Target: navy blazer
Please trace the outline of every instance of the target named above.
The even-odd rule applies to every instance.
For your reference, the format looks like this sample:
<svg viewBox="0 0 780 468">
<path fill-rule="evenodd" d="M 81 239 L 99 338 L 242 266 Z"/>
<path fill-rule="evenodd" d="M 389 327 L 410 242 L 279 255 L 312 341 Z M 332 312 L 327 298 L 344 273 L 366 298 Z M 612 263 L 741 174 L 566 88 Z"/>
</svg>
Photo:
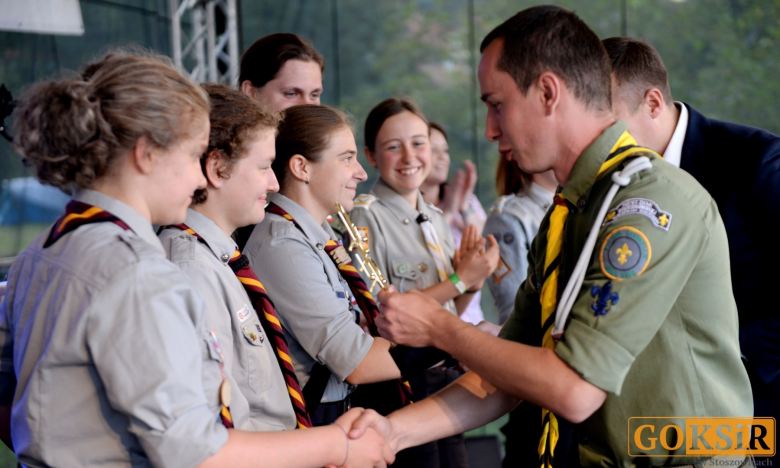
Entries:
<svg viewBox="0 0 780 468">
<path fill-rule="evenodd" d="M 695 177 L 716 201 L 728 235 L 733 288 L 739 314 L 742 350 L 766 382 L 780 374 L 780 245 L 778 238 L 780 234 L 780 137 L 761 129 L 707 118 L 685 103 L 690 114 L 681 155 L 681 167 Z"/>
</svg>

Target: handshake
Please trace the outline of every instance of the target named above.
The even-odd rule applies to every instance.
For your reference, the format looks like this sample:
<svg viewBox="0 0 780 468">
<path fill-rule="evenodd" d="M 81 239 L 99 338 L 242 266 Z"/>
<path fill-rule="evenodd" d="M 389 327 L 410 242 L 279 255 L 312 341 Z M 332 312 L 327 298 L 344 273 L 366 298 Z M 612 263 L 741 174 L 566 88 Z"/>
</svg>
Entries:
<svg viewBox="0 0 780 468">
<path fill-rule="evenodd" d="M 325 468 L 339 468 L 384 467 L 394 462 L 396 453 L 398 449 L 398 442 L 393 433 L 393 429 L 390 420 L 380 415 L 376 411 L 359 408 L 353 408 L 337 419 L 330 427 L 337 426 L 344 432 L 346 441 L 344 462 L 340 465 L 329 465 Z"/>
</svg>

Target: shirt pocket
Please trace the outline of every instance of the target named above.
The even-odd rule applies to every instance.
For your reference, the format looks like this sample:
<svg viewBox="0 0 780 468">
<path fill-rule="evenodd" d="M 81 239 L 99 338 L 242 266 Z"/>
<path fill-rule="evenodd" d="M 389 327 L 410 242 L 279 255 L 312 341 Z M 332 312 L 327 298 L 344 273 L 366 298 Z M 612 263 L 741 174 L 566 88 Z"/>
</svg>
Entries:
<svg viewBox="0 0 780 468">
<path fill-rule="evenodd" d="M 273 365 L 277 365 L 275 361 L 275 348 L 270 337 L 263 328 L 257 315 L 253 311 L 244 322 L 239 325 L 239 332 L 241 336 L 237 337 L 241 342 L 246 358 L 247 384 L 252 391 L 256 393 L 261 393 L 269 388 L 270 384 L 270 375 Z"/>
<path fill-rule="evenodd" d="M 431 269 L 435 273 L 436 266 L 432 259 L 427 256 L 407 256 L 391 258 L 389 275 L 390 283 L 394 285 L 397 290 L 402 293 L 417 289 L 424 289 L 430 286 L 426 281 L 426 273 L 430 274 Z"/>
</svg>

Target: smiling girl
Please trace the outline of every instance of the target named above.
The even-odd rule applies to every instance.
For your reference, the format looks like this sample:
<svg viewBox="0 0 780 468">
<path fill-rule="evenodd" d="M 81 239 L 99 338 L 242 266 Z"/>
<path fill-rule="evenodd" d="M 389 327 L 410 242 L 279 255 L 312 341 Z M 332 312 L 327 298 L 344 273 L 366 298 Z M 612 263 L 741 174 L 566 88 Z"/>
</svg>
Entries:
<svg viewBox="0 0 780 468">
<path fill-rule="evenodd" d="M 417 289 L 431 296 L 453 313 L 462 313 L 498 263 L 498 246 L 492 236 L 488 236 L 491 248 L 485 249 L 485 239 L 480 237 L 474 225 L 466 228 L 460 248 L 456 253 L 449 226 L 438 208 L 425 202 L 419 189 L 431 169 L 431 153 L 430 130 L 427 119 L 414 103 L 405 99 L 390 98 L 377 105 L 368 115 L 365 126 L 365 153 L 370 164 L 376 168 L 379 176 L 370 193 L 357 198 L 350 218 L 368 239 L 371 255 L 390 283 L 400 292 Z M 397 459 L 405 466 L 467 467 L 464 438 L 460 435 L 411 449 L 411 453 L 400 452 Z M 460 374 L 455 370 L 436 367 L 409 379 L 415 399 L 421 400 L 455 380 Z"/>
</svg>

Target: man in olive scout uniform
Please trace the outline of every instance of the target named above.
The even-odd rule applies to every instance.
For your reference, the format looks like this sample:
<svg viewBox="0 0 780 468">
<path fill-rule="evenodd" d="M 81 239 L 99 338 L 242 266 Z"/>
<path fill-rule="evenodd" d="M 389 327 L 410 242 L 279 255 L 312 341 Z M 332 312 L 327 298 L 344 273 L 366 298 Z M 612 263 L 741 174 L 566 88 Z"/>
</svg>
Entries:
<svg viewBox="0 0 780 468">
<path fill-rule="evenodd" d="M 632 417 L 752 417 L 752 402 L 748 377 L 740 361 L 737 314 L 730 281 L 726 232 L 713 199 L 690 175 L 670 165 L 650 150 L 638 147 L 621 120 L 616 122 L 610 111 L 610 64 L 600 40 L 574 13 L 559 7 L 543 6 L 526 9 L 493 30 L 482 43 L 483 54 L 478 71 L 482 97 L 488 107 L 486 137 L 497 142 L 502 156 L 513 159 L 526 172 L 537 173 L 552 169 L 561 187 L 530 248 L 528 278 L 520 287 L 513 312 L 497 339 L 464 323 L 420 293 L 380 293 L 382 315 L 376 320 L 382 334 L 395 342 L 416 346 L 432 345 L 450 353 L 473 370 L 435 396 L 390 415 L 387 423 L 368 412 L 355 423 L 358 429 L 370 425 L 380 428 L 396 450 L 482 425 L 512 409 L 520 400 L 546 408 L 544 421 L 577 423 L 579 460 L 584 467 L 682 465 L 705 462 L 710 456 L 684 458 L 685 443 L 679 450 L 629 448 L 628 420 Z M 584 281 L 574 292 L 572 308 L 562 336 L 552 339 L 555 310 L 590 233 L 593 229 L 598 235 L 592 253 L 585 252 Z M 559 451 L 566 437 L 555 444 L 552 422 L 543 432 L 549 439 L 529 441 L 539 447 L 539 462 L 522 466 L 561 466 L 566 460 Z M 631 176 L 599 218 L 598 214 L 615 175 L 642 157 L 648 158 L 647 168 Z M 525 424 L 540 427 L 539 412 Z M 507 444 L 530 442 L 510 439 Z"/>
</svg>

